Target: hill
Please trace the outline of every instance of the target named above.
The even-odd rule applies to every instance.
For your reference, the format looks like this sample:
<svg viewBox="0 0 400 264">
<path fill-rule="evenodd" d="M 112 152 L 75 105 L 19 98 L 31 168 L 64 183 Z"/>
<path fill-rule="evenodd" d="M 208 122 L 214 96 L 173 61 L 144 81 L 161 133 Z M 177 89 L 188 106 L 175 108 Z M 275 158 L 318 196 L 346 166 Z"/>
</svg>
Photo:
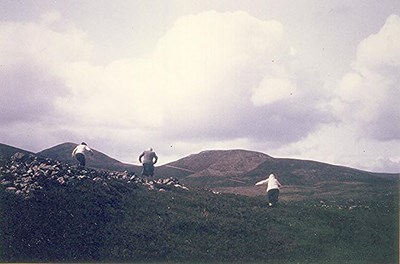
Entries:
<svg viewBox="0 0 400 264">
<path fill-rule="evenodd" d="M 341 193 L 341 186 L 332 192 L 330 196 L 304 196 L 303 201 L 282 201 L 277 208 L 269 209 L 262 197 L 251 197 L 229 194 L 218 194 L 202 189 L 185 189 L 175 181 L 158 180 L 150 184 L 134 174 L 91 169 L 81 169 L 59 161 L 30 155 L 16 154 L 0 168 L 0 262 L 153 262 L 242 263 L 349 263 L 353 264 L 376 263 L 396 263 L 398 259 L 398 187 L 392 183 L 380 181 L 373 185 L 365 184 L 363 192 L 350 192 L 351 198 Z"/>
<path fill-rule="evenodd" d="M 209 178 L 209 177 L 222 179 L 241 175 L 258 167 L 262 163 L 273 158 L 263 153 L 245 150 L 209 150 L 207 151 L 203 151 L 197 154 L 193 154 L 178 160 L 159 167 L 156 172 L 160 175 L 167 176 L 171 174 L 178 175 L 179 178 L 184 179 L 190 182 L 190 179 L 201 178 Z"/>
<path fill-rule="evenodd" d="M 190 177 L 199 177 L 212 175 L 218 177 L 218 176 L 235 175 L 239 175 L 257 168 L 259 164 L 272 159 L 271 157 L 265 154 L 257 152 L 244 150 L 210 150 L 201 152 L 198 154 L 194 154 L 174 162 L 168 164 L 168 165 L 193 171 L 194 172 Z"/>
<path fill-rule="evenodd" d="M 362 192 L 365 186 L 380 181 L 391 182 L 395 184 L 399 181 L 399 174 L 375 173 L 313 161 L 292 159 L 274 158 L 263 153 L 237 149 L 235 150 L 215 150 L 203 151 L 197 154 L 193 154 L 178 160 L 156 168 L 156 178 L 177 178 L 187 186 L 207 188 L 218 192 L 231 193 L 252 196 L 263 195 L 265 190 L 259 187 L 255 187 L 254 183 L 266 177 L 272 172 L 276 174 L 284 187 L 282 191 L 282 199 L 291 200 L 303 199 L 304 196 L 317 196 L 323 194 L 328 195 L 336 186 L 341 186 L 343 194 L 356 190 Z M 94 156 L 88 155 L 88 164 L 89 168 L 117 171 L 126 171 L 140 174 L 141 167 L 129 164 L 125 164 L 114 159 L 101 152 L 94 150 Z M 76 144 L 70 143 L 64 143 L 36 153 L 40 156 L 53 159 L 72 164 L 77 163 L 70 155 Z M 23 150 L 2 144 L 0 149 L 5 157 L 18 151 L 24 152 Z"/>
<path fill-rule="evenodd" d="M 216 150 L 212 151 L 206 151 L 191 155 L 174 162 L 169 163 L 157 169 L 159 175 L 169 176 L 173 175 L 186 185 L 191 186 L 199 186 L 212 189 L 216 191 L 226 192 L 247 195 L 263 195 L 264 189 L 254 186 L 255 182 L 265 178 L 271 173 L 276 174 L 281 182 L 285 187 L 285 192 L 289 195 L 285 198 L 291 199 L 290 196 L 297 199 L 299 190 L 312 194 L 313 193 L 329 192 L 329 188 L 341 185 L 344 192 L 349 191 L 357 186 L 361 186 L 375 183 L 379 181 L 390 182 L 395 183 L 399 181 L 399 174 L 379 173 L 374 173 L 341 166 L 333 165 L 314 161 L 293 159 L 275 158 L 262 153 L 243 150 Z"/>
<path fill-rule="evenodd" d="M 115 159 L 110 157 L 103 153 L 94 149 L 93 148 L 94 155 L 87 155 L 87 165 L 92 168 L 112 170 L 121 171 L 126 171 L 138 173 L 141 169 L 139 167 L 134 165 L 123 163 Z M 77 144 L 66 142 L 68 143 L 63 143 L 36 153 L 39 156 L 55 159 L 64 162 L 74 164 L 78 161 L 70 155 Z"/>
<path fill-rule="evenodd" d="M 33 154 L 34 153 L 25 150 L 4 144 L 0 143 L 0 162 L 1 164 L 1 160 L 5 160 L 7 159 L 13 155 L 18 152 L 23 153 L 29 154 Z"/>
</svg>

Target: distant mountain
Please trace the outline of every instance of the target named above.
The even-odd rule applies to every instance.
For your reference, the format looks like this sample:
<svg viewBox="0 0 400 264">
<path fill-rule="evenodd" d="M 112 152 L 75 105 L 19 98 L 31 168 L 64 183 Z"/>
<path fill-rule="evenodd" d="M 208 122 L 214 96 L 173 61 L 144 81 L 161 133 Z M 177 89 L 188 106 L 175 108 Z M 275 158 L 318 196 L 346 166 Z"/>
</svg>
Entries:
<svg viewBox="0 0 400 264">
<path fill-rule="evenodd" d="M 396 179 L 399 174 L 383 173 L 375 173 L 356 169 L 343 166 L 333 165 L 325 163 L 308 160 L 304 160 L 280 158 L 276 158 L 267 161 L 261 164 L 255 169 L 246 174 L 248 179 L 261 179 L 270 173 L 274 173 L 280 176 L 282 182 L 289 185 L 304 185 L 317 184 L 321 182 L 368 182 L 386 179 Z"/>
<path fill-rule="evenodd" d="M 221 180 L 225 181 L 228 177 L 238 176 L 253 170 L 257 168 L 261 164 L 266 161 L 273 159 L 273 158 L 263 153 L 245 150 L 235 149 L 237 150 L 211 150 L 203 151 L 197 154 L 193 154 L 173 162 L 167 164 L 157 169 L 157 174 L 165 176 L 163 177 L 173 176 L 184 179 L 193 183 L 200 179 L 212 178 L 217 181 Z"/>
<path fill-rule="evenodd" d="M 171 167 L 183 168 L 195 172 L 191 177 L 199 177 L 212 175 L 213 176 L 229 176 L 242 174 L 257 168 L 260 164 L 273 158 L 265 154 L 257 152 L 244 150 L 211 150 L 198 153 L 200 154 L 191 155 L 174 162 L 167 164 Z"/>
<path fill-rule="evenodd" d="M 275 158 L 263 153 L 245 150 L 236 149 L 234 150 L 209 150 L 187 156 L 176 161 L 157 167 L 155 173 L 157 178 L 176 178 L 187 186 L 213 189 L 217 191 L 248 195 L 260 195 L 264 193 L 264 189 L 254 186 L 255 182 L 265 178 L 271 173 L 276 174 L 281 182 L 286 188 L 286 192 L 295 195 L 300 187 L 304 193 L 305 187 L 311 192 L 325 184 L 330 184 L 335 187 L 346 183 L 349 190 L 353 184 L 373 184 L 378 181 L 399 181 L 399 174 L 387 173 L 374 173 L 341 166 L 306 160 Z M 130 164 L 126 164 L 112 158 L 101 152 L 94 150 L 94 156 L 88 155 L 87 165 L 92 168 L 108 170 L 134 172 L 140 175 L 141 167 Z M 70 155 L 77 144 L 68 142 L 47 149 L 37 153 L 37 155 L 73 164 L 77 161 Z M 0 143 L 0 160 L 12 155 L 16 152 L 29 152 Z"/>
<path fill-rule="evenodd" d="M 264 193 L 262 189 L 254 187 L 255 182 L 265 178 L 271 173 L 276 174 L 283 185 L 290 186 L 314 186 L 332 182 L 335 186 L 343 183 L 354 184 L 373 183 L 377 181 L 399 181 L 399 174 L 379 173 L 374 173 L 341 166 L 333 165 L 314 161 L 293 159 L 275 158 L 262 153 L 243 150 L 215 150 L 213 151 L 204 151 L 167 164 L 158 168 L 158 174 L 165 176 L 177 176 L 186 186 L 194 186 L 210 188 L 216 190 L 249 195 L 256 195 Z"/>
<path fill-rule="evenodd" d="M 87 155 L 87 166 L 98 169 L 114 170 L 119 171 L 124 171 L 124 170 L 138 173 L 140 170 L 139 166 L 128 164 L 123 163 L 115 159 L 110 157 L 103 153 L 93 149 L 94 155 Z M 68 163 L 77 163 L 76 159 L 71 156 L 72 151 L 78 144 L 68 142 L 60 144 L 37 153 L 38 156 L 46 157 Z"/>
</svg>

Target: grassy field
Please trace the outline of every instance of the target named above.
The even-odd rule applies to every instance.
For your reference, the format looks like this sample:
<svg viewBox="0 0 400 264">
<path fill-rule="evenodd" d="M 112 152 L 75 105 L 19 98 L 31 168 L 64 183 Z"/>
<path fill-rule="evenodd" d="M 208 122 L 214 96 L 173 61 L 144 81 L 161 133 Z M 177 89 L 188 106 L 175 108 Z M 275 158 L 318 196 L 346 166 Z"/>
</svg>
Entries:
<svg viewBox="0 0 400 264">
<path fill-rule="evenodd" d="M 369 185 L 345 186 L 330 184 L 307 188 L 293 188 L 286 193 L 282 189 L 281 202 L 277 208 L 268 208 L 263 196 L 249 197 L 231 194 L 217 194 L 201 189 L 187 191 L 173 188 L 164 192 L 149 191 L 140 186 L 111 179 L 106 185 L 89 182 L 81 182 L 67 186 L 49 186 L 28 200 L 0 190 L 1 214 L 1 262 L 8 262 L 103 262 L 218 263 L 228 262 L 265 263 L 398 263 L 398 215 L 398 186 L 386 183 L 373 189 Z"/>
</svg>

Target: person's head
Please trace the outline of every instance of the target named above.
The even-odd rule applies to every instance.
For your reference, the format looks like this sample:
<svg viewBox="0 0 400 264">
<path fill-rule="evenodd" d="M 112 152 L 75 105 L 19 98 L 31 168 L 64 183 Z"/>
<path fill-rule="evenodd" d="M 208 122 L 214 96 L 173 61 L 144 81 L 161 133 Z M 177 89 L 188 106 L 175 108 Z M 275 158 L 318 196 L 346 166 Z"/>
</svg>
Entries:
<svg viewBox="0 0 400 264">
<path fill-rule="evenodd" d="M 153 147 L 152 149 L 151 147 L 147 150 L 152 151 L 153 151 Z"/>
<path fill-rule="evenodd" d="M 84 142 L 82 142 L 81 145 L 88 145 Z"/>
<path fill-rule="evenodd" d="M 274 174 L 272 172 L 269 176 L 269 179 L 273 179 L 276 178 Z"/>
</svg>

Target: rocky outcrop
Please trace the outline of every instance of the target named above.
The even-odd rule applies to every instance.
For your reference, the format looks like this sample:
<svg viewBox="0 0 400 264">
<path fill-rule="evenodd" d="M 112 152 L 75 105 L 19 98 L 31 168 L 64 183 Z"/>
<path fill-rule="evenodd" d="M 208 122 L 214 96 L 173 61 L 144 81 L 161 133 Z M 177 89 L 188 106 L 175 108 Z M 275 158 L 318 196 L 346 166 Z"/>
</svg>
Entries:
<svg viewBox="0 0 400 264">
<path fill-rule="evenodd" d="M 34 155 L 17 152 L 10 159 L 3 167 L 0 167 L 0 184 L 4 187 L 6 191 L 14 193 L 28 198 L 34 195 L 35 191 L 45 188 L 51 185 L 57 185 L 61 186 L 88 180 L 95 182 L 100 182 L 107 186 L 107 181 L 115 179 L 123 181 L 129 184 L 134 184 L 142 186 L 150 190 L 164 191 L 172 188 L 177 188 L 188 189 L 179 183 L 177 179 L 173 178 L 163 179 L 157 179 L 149 181 L 138 176 L 134 173 L 125 171 L 121 172 L 102 170 L 97 170 L 89 168 L 85 168 L 60 162 L 61 161 L 39 157 Z"/>
</svg>

